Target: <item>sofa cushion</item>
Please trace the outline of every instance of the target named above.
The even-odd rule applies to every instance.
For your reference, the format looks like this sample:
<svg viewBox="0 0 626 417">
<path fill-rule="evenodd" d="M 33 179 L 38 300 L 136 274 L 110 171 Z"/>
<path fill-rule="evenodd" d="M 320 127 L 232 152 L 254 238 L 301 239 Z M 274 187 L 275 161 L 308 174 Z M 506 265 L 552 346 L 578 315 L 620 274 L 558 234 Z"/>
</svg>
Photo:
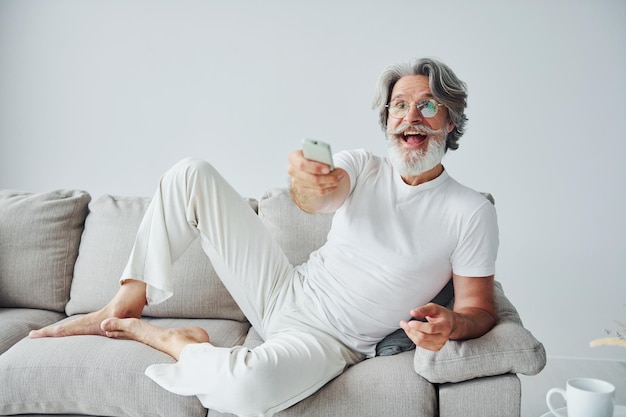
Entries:
<svg viewBox="0 0 626 417">
<path fill-rule="evenodd" d="M 350 367 L 342 374 L 323 387 L 314 395 L 275 415 L 278 417 L 329 416 L 355 417 L 360 416 L 402 416 L 431 417 L 437 415 L 437 392 L 435 387 L 423 378 L 412 371 L 412 352 L 405 352 L 398 355 L 368 359 Z M 264 341 L 255 329 L 251 328 L 243 345 L 252 349 Z M 230 416 L 232 414 L 223 414 L 210 409 L 207 417 Z"/>
<path fill-rule="evenodd" d="M 127 417 L 164 416 L 204 416 L 207 412 L 196 397 L 178 396 L 163 389 L 144 374 L 146 367 L 156 363 L 173 363 L 174 359 L 163 353 L 135 341 L 109 339 L 101 336 L 74 336 L 61 338 L 24 339 L 0 356 L 0 415 L 21 414 L 78 414 Z M 232 346 L 242 343 L 249 328 L 247 323 L 229 320 L 191 319 L 149 319 L 148 322 L 165 327 L 200 326 L 209 332 L 212 343 L 218 346 Z"/>
<path fill-rule="evenodd" d="M 322 246 L 326 241 L 332 220 L 332 214 L 311 214 L 303 212 L 292 201 L 288 189 L 281 188 L 269 189 L 259 201 L 259 216 L 281 247 L 292 264 L 298 265 L 308 260 L 310 253 Z"/>
<path fill-rule="evenodd" d="M 506 297 L 499 282 L 495 282 L 495 297 L 499 320 L 495 327 L 480 338 L 462 341 L 448 341 L 440 351 L 435 352 L 420 348 L 416 349 L 414 360 L 415 371 L 432 383 L 460 382 L 480 377 L 498 375 L 508 373 L 520 373 L 528 375 L 535 375 L 543 369 L 546 363 L 546 353 L 544 347 L 528 330 L 523 327 L 515 308 Z"/>
<path fill-rule="evenodd" d="M 71 190 L 61 190 L 37 194 L 24 192 L 4 190 L 0 192 L 0 307 L 16 307 L 45 309 L 62 312 L 69 298 L 70 285 L 88 204 L 91 198 L 89 194 L 83 191 Z"/>
<path fill-rule="evenodd" d="M 75 269 L 71 290 L 71 297 L 66 309 L 68 315 L 80 314 L 97 310 L 106 304 L 118 290 L 120 279 L 134 242 L 135 236 L 142 218 L 150 202 L 149 198 L 130 197 L 126 198 L 105 195 L 90 203 L 90 213 L 85 222 L 85 228 Z M 173 272 L 175 280 L 175 295 L 163 303 L 146 307 L 143 315 L 157 317 L 176 317 L 217 318 L 237 320 L 244 320 L 243 314 L 221 282 L 201 248 L 198 238 L 173 265 Z"/>
<path fill-rule="evenodd" d="M 53 311 L 37 309 L 15 308 L 0 308 L 0 354 L 8 349 L 20 340 L 27 336 L 30 331 L 43 327 L 58 321 L 65 317 L 65 314 Z"/>
<path fill-rule="evenodd" d="M 359 417 L 366 416 L 404 416 L 427 417 L 436 416 L 438 407 L 437 388 L 411 370 L 412 352 L 407 352 L 394 356 L 368 359 L 349 368 L 341 375 L 330 382 L 314 395 L 278 414 L 277 417 L 326 416 Z"/>
</svg>

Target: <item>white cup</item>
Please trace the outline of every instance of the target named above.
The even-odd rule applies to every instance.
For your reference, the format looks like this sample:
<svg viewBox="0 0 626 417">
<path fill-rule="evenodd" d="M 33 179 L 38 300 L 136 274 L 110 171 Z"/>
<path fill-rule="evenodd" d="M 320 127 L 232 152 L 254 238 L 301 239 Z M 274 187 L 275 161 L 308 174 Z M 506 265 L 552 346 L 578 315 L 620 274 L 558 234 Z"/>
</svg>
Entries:
<svg viewBox="0 0 626 417">
<path fill-rule="evenodd" d="M 589 378 L 575 378 L 567 381 L 566 390 L 559 388 L 553 388 L 549 390 L 546 396 L 546 402 L 551 412 L 558 417 L 613 417 L 614 411 L 614 403 L 615 387 L 611 384 L 605 381 Z M 567 406 L 567 415 L 564 416 L 556 411 L 551 403 L 551 398 L 553 394 L 559 394 L 565 399 Z"/>
</svg>

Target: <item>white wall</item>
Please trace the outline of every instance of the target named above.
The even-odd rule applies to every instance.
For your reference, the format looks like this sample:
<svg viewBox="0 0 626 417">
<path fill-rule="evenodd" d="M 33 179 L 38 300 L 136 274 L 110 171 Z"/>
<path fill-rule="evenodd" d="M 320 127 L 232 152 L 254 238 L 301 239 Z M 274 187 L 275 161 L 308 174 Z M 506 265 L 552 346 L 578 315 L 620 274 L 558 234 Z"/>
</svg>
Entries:
<svg viewBox="0 0 626 417">
<path fill-rule="evenodd" d="M 626 348 L 588 348 L 588 341 L 604 335 L 603 329 L 618 329 L 613 320 L 626 321 L 625 187 L 626 169 L 621 161 L 626 151 L 624 128 L 626 85 L 626 2 L 620 0 L 570 1 L 355 1 L 318 0 L 314 2 L 266 1 L 162 1 L 4 0 L 0 2 L 0 187 L 38 192 L 59 188 L 82 188 L 93 194 L 151 195 L 161 172 L 185 155 L 210 159 L 243 195 L 257 197 L 268 187 L 286 185 L 287 155 L 305 135 L 330 141 L 335 150 L 364 147 L 383 154 L 387 149 L 370 105 L 377 76 L 387 64 L 425 55 L 445 60 L 470 87 L 469 128 L 459 150 L 446 156 L 446 168 L 463 183 L 496 196 L 501 232 L 498 278 L 519 309 L 528 328 L 544 343 L 551 356 L 626 359 Z"/>
</svg>

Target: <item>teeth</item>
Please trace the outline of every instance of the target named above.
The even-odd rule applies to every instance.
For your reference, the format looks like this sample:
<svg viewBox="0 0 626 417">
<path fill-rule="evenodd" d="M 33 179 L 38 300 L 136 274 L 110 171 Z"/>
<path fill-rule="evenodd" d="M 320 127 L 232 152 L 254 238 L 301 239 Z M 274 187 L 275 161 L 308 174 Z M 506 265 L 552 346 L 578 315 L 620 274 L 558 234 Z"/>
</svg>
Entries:
<svg viewBox="0 0 626 417">
<path fill-rule="evenodd" d="M 409 132 L 405 131 L 404 134 L 404 136 L 415 135 L 424 135 L 424 134 L 417 132 Z"/>
</svg>

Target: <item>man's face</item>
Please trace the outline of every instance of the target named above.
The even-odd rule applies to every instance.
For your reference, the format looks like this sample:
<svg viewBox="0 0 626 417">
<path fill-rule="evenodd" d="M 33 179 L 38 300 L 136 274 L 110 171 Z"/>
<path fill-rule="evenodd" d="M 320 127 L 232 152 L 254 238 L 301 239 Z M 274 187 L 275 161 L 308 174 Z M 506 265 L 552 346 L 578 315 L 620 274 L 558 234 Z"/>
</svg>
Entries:
<svg viewBox="0 0 626 417">
<path fill-rule="evenodd" d="M 402 175 L 418 175 L 422 172 L 432 168 L 439 163 L 445 152 L 445 138 L 454 126 L 449 120 L 447 109 L 443 106 L 437 106 L 436 113 L 432 118 L 425 117 L 416 105 L 433 98 L 428 82 L 428 77 L 421 75 L 404 76 L 395 84 L 391 94 L 390 103 L 404 102 L 408 104 L 408 112 L 402 118 L 394 118 L 390 113 L 387 122 L 387 137 L 389 141 L 390 155 L 394 164 L 400 171 Z"/>
</svg>

